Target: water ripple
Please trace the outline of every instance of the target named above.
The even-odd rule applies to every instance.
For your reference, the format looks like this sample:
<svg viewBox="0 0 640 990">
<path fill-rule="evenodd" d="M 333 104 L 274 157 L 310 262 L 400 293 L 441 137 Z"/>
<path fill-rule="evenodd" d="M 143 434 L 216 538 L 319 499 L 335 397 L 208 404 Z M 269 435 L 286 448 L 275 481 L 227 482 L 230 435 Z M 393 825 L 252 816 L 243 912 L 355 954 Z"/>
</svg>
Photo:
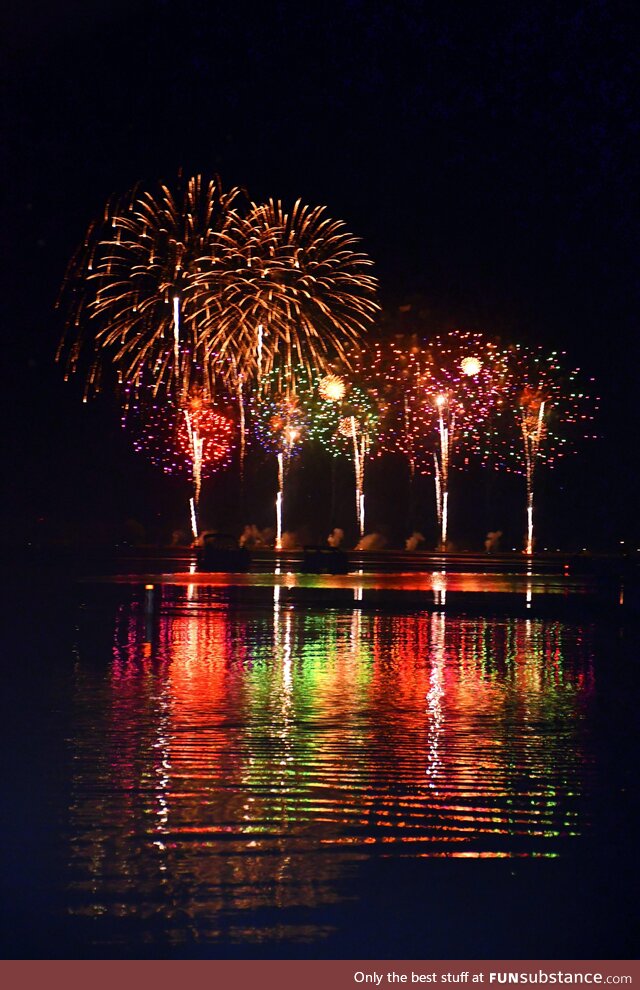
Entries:
<svg viewBox="0 0 640 990">
<path fill-rule="evenodd" d="M 594 765 L 586 723 L 595 688 L 590 630 L 542 620 L 484 620 L 429 614 L 394 615 L 286 609 L 251 610 L 167 588 L 156 590 L 158 601 L 134 594 L 116 612 L 110 663 L 91 665 L 81 650 L 75 678 L 72 800 L 70 810 L 70 910 L 81 915 L 159 916 L 175 941 L 187 937 L 187 924 L 171 906 L 180 902 L 193 923 L 215 941 L 214 913 L 226 912 L 225 933 L 246 931 L 237 912 L 310 906 L 335 901 L 343 870 L 372 856 L 453 858 L 558 857 L 589 827 Z M 278 925 L 252 926 L 251 940 L 270 939 Z M 308 938 L 305 924 L 289 926 L 289 939 Z"/>
</svg>

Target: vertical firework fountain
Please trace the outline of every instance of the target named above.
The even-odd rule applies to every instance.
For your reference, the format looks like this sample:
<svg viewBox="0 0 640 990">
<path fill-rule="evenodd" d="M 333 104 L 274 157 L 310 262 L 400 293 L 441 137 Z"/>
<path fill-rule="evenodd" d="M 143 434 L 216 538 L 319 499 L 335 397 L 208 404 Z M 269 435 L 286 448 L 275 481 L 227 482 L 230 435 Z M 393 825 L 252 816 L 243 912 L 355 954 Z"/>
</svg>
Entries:
<svg viewBox="0 0 640 990">
<path fill-rule="evenodd" d="M 420 441 L 430 446 L 434 464 L 436 508 L 439 532 L 439 549 L 446 550 L 448 545 L 450 473 L 454 455 L 464 453 L 465 461 L 473 454 L 482 460 L 489 456 L 491 448 L 491 413 L 494 407 L 501 402 L 505 376 L 504 360 L 498 347 L 478 332 L 453 331 L 445 335 L 435 337 L 426 345 L 421 384 L 424 407 L 424 424 L 432 424 Z"/>
<path fill-rule="evenodd" d="M 184 414 L 191 455 L 191 465 L 194 489 L 194 494 L 190 500 L 190 513 L 193 538 L 197 540 L 199 535 L 198 526 L 198 509 L 200 496 L 202 477 L 203 443 L 198 427 L 193 424 L 190 411 L 185 409 Z"/>
<path fill-rule="evenodd" d="M 524 542 L 524 553 L 532 555 L 535 547 L 534 524 L 534 505 L 535 481 L 538 467 L 543 462 L 552 468 L 557 460 L 572 451 L 581 437 L 594 436 L 586 431 L 593 419 L 597 408 L 597 399 L 588 395 L 585 386 L 580 384 L 580 373 L 578 369 L 562 370 L 562 356 L 556 352 L 546 355 L 542 348 L 512 345 L 505 352 L 508 373 L 505 387 L 509 399 L 500 417 L 503 429 L 497 447 L 499 458 L 501 451 L 509 455 L 500 458 L 507 469 L 511 468 L 524 474 L 526 485 L 526 528 Z"/>
<path fill-rule="evenodd" d="M 359 387 L 346 381 L 343 377 L 333 374 L 323 376 L 316 388 L 311 407 L 311 436 L 317 439 L 334 454 L 348 452 L 354 463 L 356 520 L 360 538 L 365 534 L 365 494 L 364 487 L 365 465 L 377 430 L 378 416 L 374 397 Z"/>
<path fill-rule="evenodd" d="M 438 423 L 439 445 L 434 452 L 435 486 L 437 519 L 440 531 L 439 549 L 445 550 L 447 546 L 448 519 L 449 475 L 451 444 L 455 429 L 455 409 L 452 413 L 448 395 L 437 395 L 434 401 L 438 414 Z"/>
<path fill-rule="evenodd" d="M 355 494 L 356 516 L 359 528 L 360 538 L 365 534 L 365 511 L 364 472 L 365 460 L 369 451 L 370 440 L 368 432 L 359 419 L 353 414 L 342 419 L 339 428 L 342 434 L 350 437 L 352 444 L 355 479 Z"/>
<path fill-rule="evenodd" d="M 258 440 L 265 450 L 276 455 L 278 471 L 277 475 L 278 483 L 276 499 L 276 549 L 282 549 L 283 523 L 285 485 L 291 459 L 299 449 L 304 440 L 307 427 L 307 417 L 298 394 L 292 391 L 278 392 L 264 395 L 257 391 L 251 396 L 250 407 L 251 415 Z"/>
<path fill-rule="evenodd" d="M 177 445 L 188 461 L 193 488 L 193 495 L 190 500 L 190 511 L 193 537 L 197 540 L 199 535 L 199 526 L 198 522 L 201 490 L 203 477 L 208 475 L 229 461 L 234 442 L 235 426 L 232 420 L 218 412 L 209 403 L 196 393 L 191 396 L 182 410 L 183 416 L 177 431 Z"/>
<path fill-rule="evenodd" d="M 134 449 L 147 455 L 155 465 L 166 473 L 188 476 L 192 492 L 189 501 L 189 512 L 193 539 L 197 541 L 199 534 L 199 507 L 203 480 L 230 463 L 235 438 L 235 425 L 230 417 L 215 409 L 200 391 L 194 389 L 182 407 L 155 401 L 151 397 L 146 401 L 130 401 L 122 419 L 123 425 L 132 436 Z"/>
<path fill-rule="evenodd" d="M 534 546 L 533 525 L 534 473 L 544 434 L 545 422 L 545 406 L 550 411 L 550 403 L 538 394 L 534 394 L 526 388 L 520 399 L 519 408 L 519 414 L 523 444 L 525 461 L 527 506 L 526 510 L 527 522 L 525 549 L 526 555 L 532 555 Z"/>
</svg>

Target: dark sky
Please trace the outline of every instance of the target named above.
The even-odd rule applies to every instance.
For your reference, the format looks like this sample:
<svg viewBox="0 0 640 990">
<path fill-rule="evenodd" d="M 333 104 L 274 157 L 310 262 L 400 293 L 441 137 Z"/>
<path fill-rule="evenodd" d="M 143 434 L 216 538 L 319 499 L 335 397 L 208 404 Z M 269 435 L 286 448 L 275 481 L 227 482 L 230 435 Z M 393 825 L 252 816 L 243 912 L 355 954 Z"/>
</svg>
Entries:
<svg viewBox="0 0 640 990">
<path fill-rule="evenodd" d="M 638 540 L 637 402 L 638 330 L 638 115 L 633 99 L 637 76 L 634 4 L 597 2 L 464 4 L 403 2 L 273 3 L 142 0 L 49 3 L 26 0 L 5 10 L 2 41 L 4 127 L 2 221 L 4 237 L 5 447 L 10 479 L 7 524 L 27 533 L 36 518 L 71 519 L 78 501 L 91 513 L 143 517 L 158 482 L 130 455 L 108 402 L 82 408 L 79 385 L 66 385 L 52 359 L 62 326 L 53 306 L 67 260 L 107 197 L 141 181 L 171 180 L 179 170 L 220 173 L 225 185 L 243 185 L 256 201 L 268 196 L 326 204 L 332 216 L 344 219 L 376 263 L 382 301 L 392 326 L 400 304 L 419 297 L 423 329 L 461 326 L 568 349 L 571 361 L 599 379 L 601 440 L 584 451 L 562 483 L 577 490 L 582 529 L 613 545 L 619 539 Z M 564 494 L 567 517 L 573 496 Z"/>
</svg>

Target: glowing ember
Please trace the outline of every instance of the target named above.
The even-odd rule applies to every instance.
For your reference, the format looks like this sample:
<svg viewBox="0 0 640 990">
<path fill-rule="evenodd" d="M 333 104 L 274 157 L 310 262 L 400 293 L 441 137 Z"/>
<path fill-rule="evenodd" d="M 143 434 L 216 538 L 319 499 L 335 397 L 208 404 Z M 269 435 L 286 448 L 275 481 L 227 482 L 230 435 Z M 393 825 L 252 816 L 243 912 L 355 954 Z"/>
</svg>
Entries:
<svg viewBox="0 0 640 990">
<path fill-rule="evenodd" d="M 482 367 L 482 362 L 476 357 L 466 357 L 461 362 L 461 369 L 464 375 L 472 377 L 478 375 Z"/>
<path fill-rule="evenodd" d="M 341 377 L 331 374 L 325 376 L 320 382 L 318 386 L 318 390 L 321 397 L 327 401 L 338 402 L 344 398 L 346 391 L 346 386 L 344 381 Z"/>
</svg>

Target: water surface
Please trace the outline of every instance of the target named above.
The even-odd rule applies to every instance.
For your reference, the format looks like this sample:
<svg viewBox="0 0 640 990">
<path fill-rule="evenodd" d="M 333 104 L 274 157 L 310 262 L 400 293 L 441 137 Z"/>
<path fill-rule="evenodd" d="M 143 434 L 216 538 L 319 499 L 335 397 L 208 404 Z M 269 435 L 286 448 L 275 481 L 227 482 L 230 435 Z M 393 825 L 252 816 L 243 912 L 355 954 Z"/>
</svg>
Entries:
<svg viewBox="0 0 640 990">
<path fill-rule="evenodd" d="M 25 632 L 26 666 L 13 675 L 36 712 L 53 706 L 44 718 L 29 746 L 35 753 L 17 758 L 24 788 L 37 784 L 50 818 L 40 824 L 34 794 L 17 801 L 8 830 L 19 857 L 36 856 L 23 875 L 43 878 L 37 927 L 23 889 L 22 913 L 12 933 L 32 953 L 86 955 L 309 955 L 441 957 L 526 954 L 575 954 L 598 936 L 620 956 L 632 937 L 624 890 L 630 896 L 629 793 L 634 744 L 626 692 L 634 672 L 624 632 L 619 627 L 533 617 L 449 614 L 444 610 L 362 608 L 374 581 L 338 582 L 351 600 L 330 607 L 289 593 L 300 584 L 284 576 L 246 588 L 193 577 L 145 585 L 137 578 L 75 586 L 74 598 L 36 658 Z M 14 748 L 28 725 L 14 714 L 7 725 Z M 628 871 L 617 897 L 606 887 L 611 869 Z M 26 836 L 16 837 L 20 814 L 35 817 Z"/>
</svg>

